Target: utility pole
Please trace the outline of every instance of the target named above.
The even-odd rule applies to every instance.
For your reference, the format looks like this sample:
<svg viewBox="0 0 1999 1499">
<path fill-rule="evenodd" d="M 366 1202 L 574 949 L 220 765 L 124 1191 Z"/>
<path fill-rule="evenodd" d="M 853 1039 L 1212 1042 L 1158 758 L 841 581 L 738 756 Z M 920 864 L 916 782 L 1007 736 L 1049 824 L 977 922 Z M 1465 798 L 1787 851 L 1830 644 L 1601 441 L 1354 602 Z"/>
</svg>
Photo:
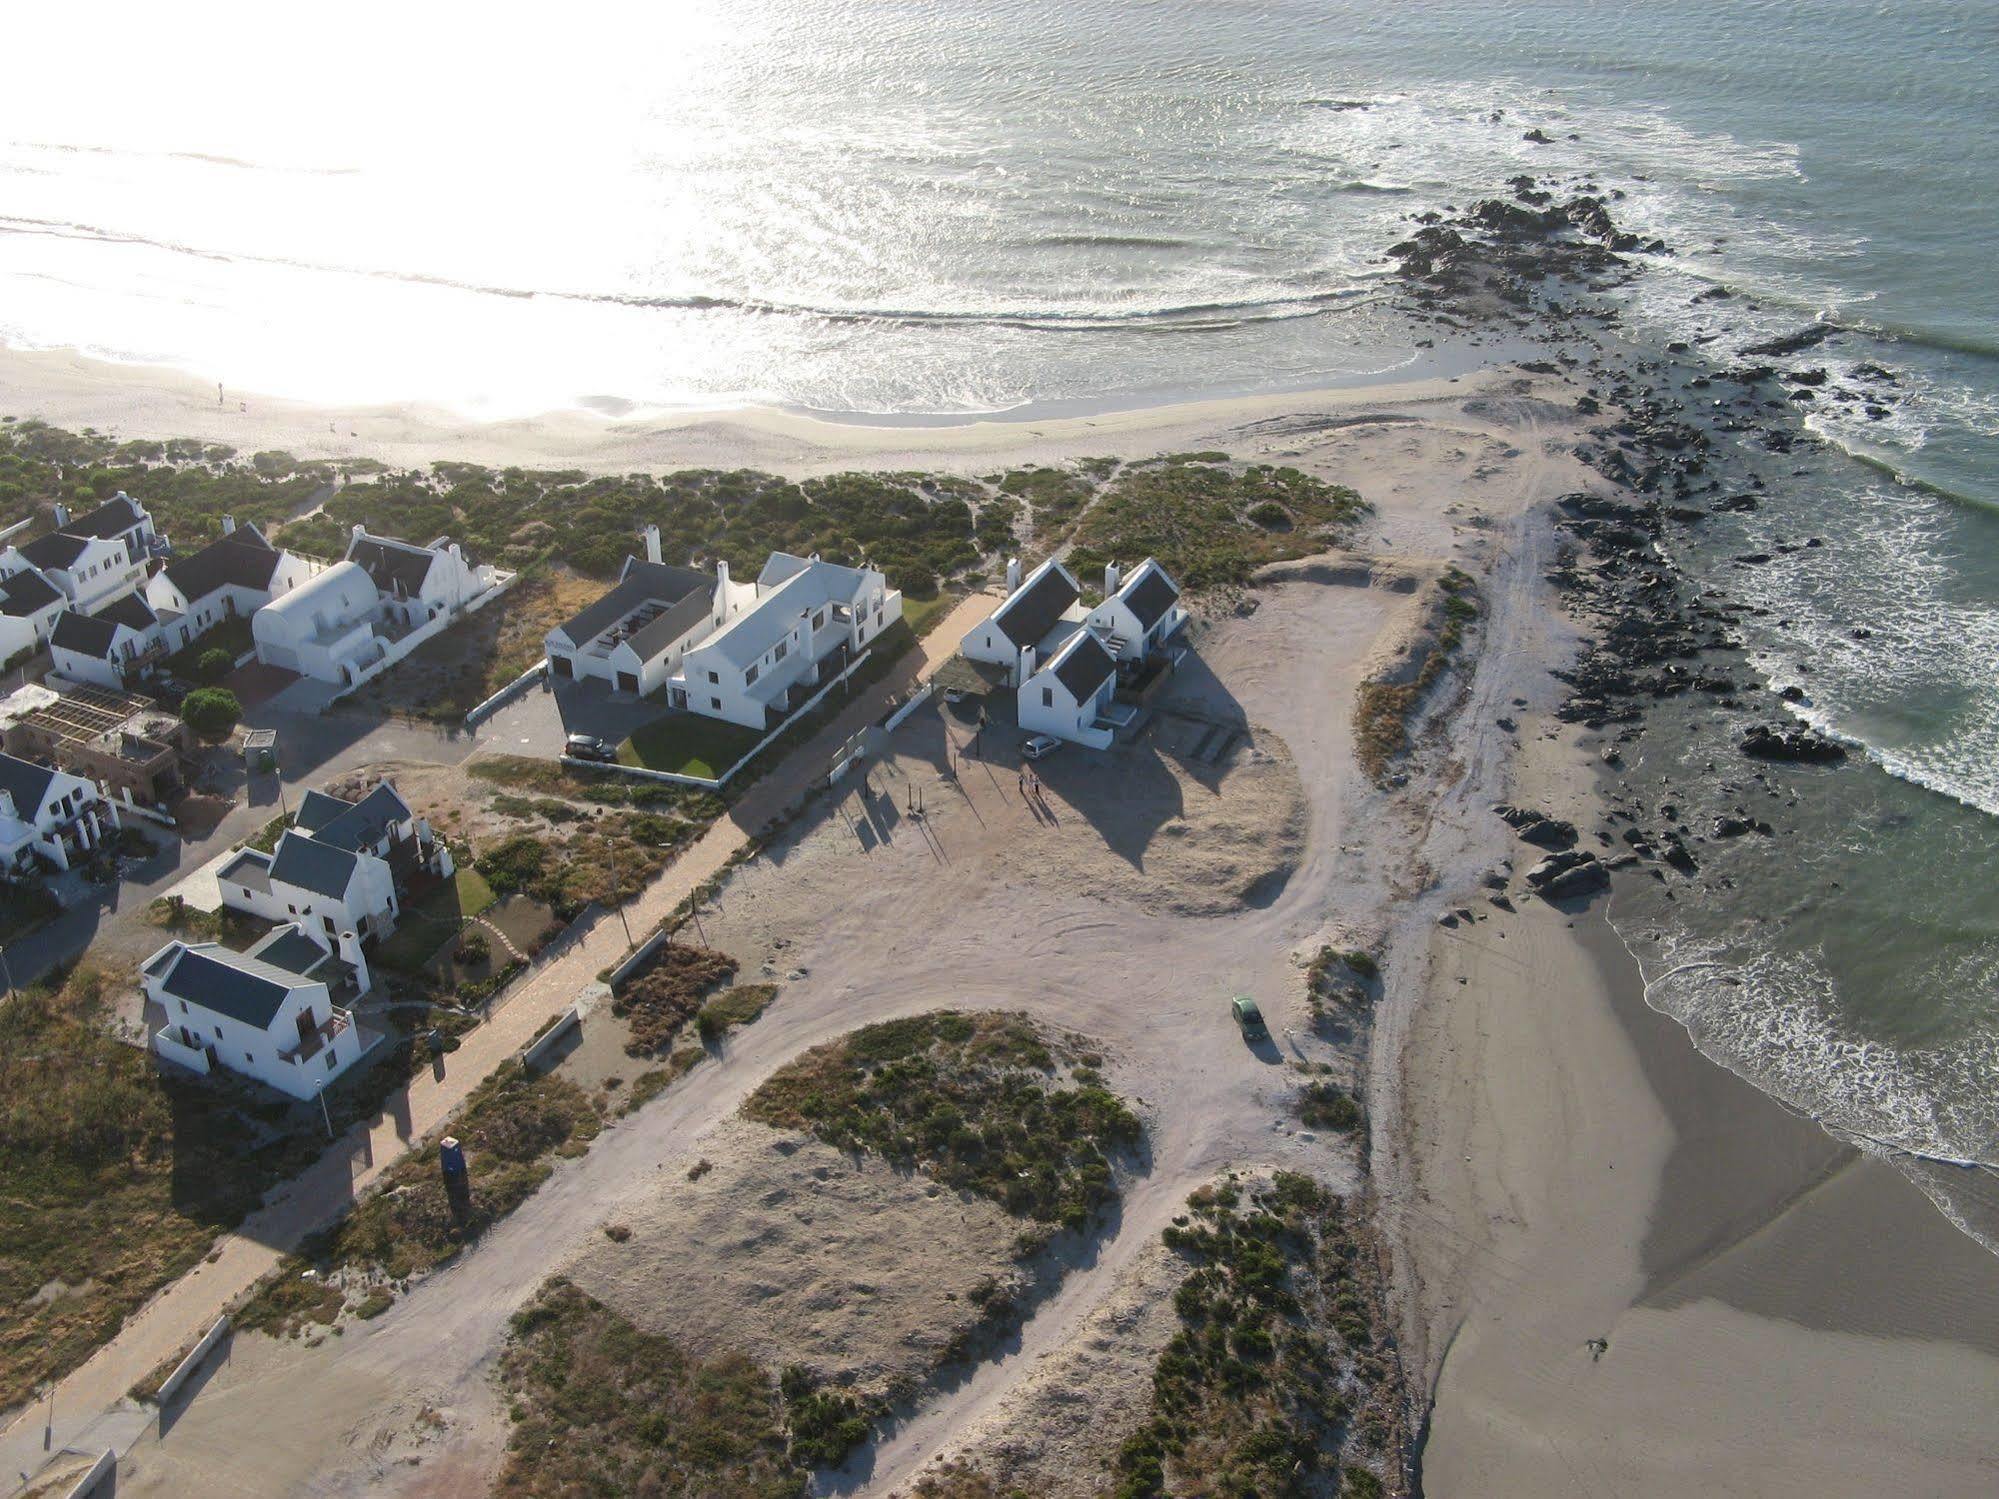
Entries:
<svg viewBox="0 0 1999 1499">
<path fill-rule="evenodd" d="M 332 1141 L 335 1137 L 324 1095 L 324 1080 L 317 1082 L 315 1095 L 321 1105 L 323 1121 L 326 1129 L 329 1141 Z"/>
<path fill-rule="evenodd" d="M 606 843 L 610 867 L 613 897 L 629 946 L 635 945 L 620 893 L 614 835 Z"/>
</svg>

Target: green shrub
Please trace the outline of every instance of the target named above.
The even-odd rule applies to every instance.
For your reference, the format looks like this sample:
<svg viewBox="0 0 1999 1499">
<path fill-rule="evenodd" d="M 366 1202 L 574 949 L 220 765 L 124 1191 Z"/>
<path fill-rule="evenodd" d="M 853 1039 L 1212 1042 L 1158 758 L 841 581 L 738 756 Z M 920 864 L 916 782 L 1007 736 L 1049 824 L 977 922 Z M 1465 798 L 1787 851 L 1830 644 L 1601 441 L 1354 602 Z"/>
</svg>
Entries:
<svg viewBox="0 0 1999 1499">
<path fill-rule="evenodd" d="M 183 701 L 181 711 L 182 719 L 197 736 L 212 743 L 227 739 L 241 719 L 242 713 L 239 701 L 234 694 L 225 689 L 214 687 L 203 687 L 189 693 Z"/>
<path fill-rule="evenodd" d="M 227 650 L 211 649 L 201 653 L 196 664 L 195 672 L 201 683 L 212 684 L 218 682 L 230 673 L 234 666 L 234 659 Z"/>
</svg>

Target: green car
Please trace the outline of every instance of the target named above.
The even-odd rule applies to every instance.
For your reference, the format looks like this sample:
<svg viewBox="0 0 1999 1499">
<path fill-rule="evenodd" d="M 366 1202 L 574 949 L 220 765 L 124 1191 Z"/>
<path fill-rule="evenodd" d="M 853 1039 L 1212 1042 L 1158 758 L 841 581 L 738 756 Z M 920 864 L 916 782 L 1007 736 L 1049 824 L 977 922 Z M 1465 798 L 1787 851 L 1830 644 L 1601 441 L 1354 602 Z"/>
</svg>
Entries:
<svg viewBox="0 0 1999 1499">
<path fill-rule="evenodd" d="M 1231 1014 L 1245 1037 L 1252 1040 L 1267 1037 L 1267 1029 L 1256 1002 L 1248 996 L 1236 996 L 1231 1002 Z"/>
</svg>

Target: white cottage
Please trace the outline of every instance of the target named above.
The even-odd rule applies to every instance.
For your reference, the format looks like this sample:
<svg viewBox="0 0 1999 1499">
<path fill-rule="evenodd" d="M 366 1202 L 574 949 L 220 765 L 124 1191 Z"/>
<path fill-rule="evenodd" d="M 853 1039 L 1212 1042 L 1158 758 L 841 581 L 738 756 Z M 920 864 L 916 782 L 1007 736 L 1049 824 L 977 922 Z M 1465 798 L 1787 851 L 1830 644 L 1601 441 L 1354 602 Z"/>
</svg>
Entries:
<svg viewBox="0 0 1999 1499">
<path fill-rule="evenodd" d="M 171 941 L 143 963 L 140 983 L 155 1007 L 152 1046 L 160 1057 L 205 1075 L 218 1066 L 249 1076 L 298 1100 L 310 1099 L 350 1067 L 368 1050 L 368 1039 L 349 1011 L 333 1004 L 330 986 L 338 971 L 327 953 L 295 924 L 277 927 L 248 952 L 237 952 L 212 942 Z"/>
<path fill-rule="evenodd" d="M 1097 749 L 1108 748 L 1114 739 L 1113 729 L 1098 722 L 1113 703 L 1117 682 L 1117 661 L 1093 632 L 1081 627 L 1072 629 L 1043 663 L 1033 647 L 1022 653 L 1023 680 L 1018 690 L 1018 719 L 1021 729 L 1037 734 L 1048 734 Z"/>
<path fill-rule="evenodd" d="M 661 563 L 658 527 L 645 527 L 646 558 L 628 557 L 617 584 L 605 595 L 550 632 L 544 640 L 549 672 L 555 680 L 598 679 L 618 691 L 647 695 L 665 685 L 692 646 L 706 638 L 757 598 L 755 586 L 731 582 L 726 561 L 719 563 L 715 575 Z"/>
<path fill-rule="evenodd" d="M 425 547 L 369 534 L 357 524 L 344 559 L 272 601 L 254 614 L 252 628 L 259 660 L 335 685 L 356 685 L 392 665 L 466 609 L 475 607 L 508 579 L 488 565 L 469 563 L 459 546 L 442 537 Z"/>
<path fill-rule="evenodd" d="M 56 621 L 68 606 L 68 599 L 25 561 L 13 547 L 0 554 L 0 666 L 9 665 L 47 644 Z"/>
<path fill-rule="evenodd" d="M 120 825 L 115 807 L 88 779 L 0 752 L 0 872 L 21 876 L 41 867 L 67 871 L 74 859 L 85 856 Z"/>
<path fill-rule="evenodd" d="M 14 557 L 37 570 L 64 595 L 72 608 L 89 611 L 113 598 L 143 585 L 146 577 L 146 557 L 134 557 L 122 535 L 108 538 L 75 535 L 58 530 L 0 554 L 0 571 L 15 571 L 11 564 Z"/>
<path fill-rule="evenodd" d="M 76 536 L 123 541 L 132 559 L 142 563 L 167 549 L 167 541 L 158 534 L 149 511 L 123 491 L 118 491 L 114 497 L 83 515 L 72 517 L 66 506 L 59 504 L 53 509 L 57 530 Z"/>
<path fill-rule="evenodd" d="M 1105 567 L 1104 601 L 1089 612 L 1087 623 L 1122 665 L 1134 666 L 1154 656 L 1184 626 L 1189 616 L 1180 605 L 1180 586 L 1155 559 L 1148 557 L 1127 576 L 1122 576 L 1116 563 Z"/>
<path fill-rule="evenodd" d="M 776 725 L 809 698 L 819 685 L 831 680 L 883 630 L 902 618 L 902 593 L 889 588 L 881 572 L 774 552 L 768 559 L 749 600 L 725 624 L 684 653 L 680 667 L 668 680 L 670 705 L 758 730 Z"/>
<path fill-rule="evenodd" d="M 88 613 L 70 609 L 60 615 L 51 633 L 49 645 L 54 670 L 64 678 L 117 690 L 123 689 L 143 670 L 166 655 L 161 619 L 139 593 L 127 593 Z"/>
<path fill-rule="evenodd" d="M 285 595 L 319 571 L 319 564 L 273 547 L 258 528 L 223 518 L 223 535 L 190 556 L 171 562 L 147 582 L 147 602 L 167 620 L 164 633 L 171 651 L 187 646 L 227 619 L 251 616 L 274 599 Z"/>
<path fill-rule="evenodd" d="M 402 894 L 415 874 L 425 870 L 447 879 L 455 870 L 448 850 L 386 780 L 355 802 L 310 790 L 270 854 L 246 847 L 217 872 L 222 904 L 272 921 L 295 921 L 357 973 L 360 989 L 369 987 L 361 943 L 391 934 L 400 916 Z"/>
</svg>

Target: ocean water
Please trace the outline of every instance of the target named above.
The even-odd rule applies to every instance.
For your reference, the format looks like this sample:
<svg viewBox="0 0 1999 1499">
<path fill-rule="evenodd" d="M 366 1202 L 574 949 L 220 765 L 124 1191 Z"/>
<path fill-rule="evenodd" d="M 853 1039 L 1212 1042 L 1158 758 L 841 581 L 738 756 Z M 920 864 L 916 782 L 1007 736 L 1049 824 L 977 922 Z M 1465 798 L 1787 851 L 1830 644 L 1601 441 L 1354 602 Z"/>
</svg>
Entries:
<svg viewBox="0 0 1999 1499">
<path fill-rule="evenodd" d="M 1688 544 L 1688 567 L 1769 613 L 1746 623 L 1750 656 L 1772 682 L 1806 687 L 1805 716 L 1865 751 L 1861 762 L 1807 784 L 1783 839 L 1710 850 L 1708 896 L 1633 898 L 1617 914 L 1646 959 L 1653 995 L 1725 1063 L 1860 1139 L 1961 1159 L 1999 1156 L 1999 393 L 1998 11 L 1986 0 L 1538 0 L 1534 3 L 1101 0 L 688 0 L 663 6 L 434 14 L 426 7 L 204 7 L 200 26 L 161 6 L 12 15 L 9 88 L 0 94 L 0 341 L 183 366 L 236 389 L 346 404 L 418 397 L 478 414 L 775 404 L 862 417 L 954 417 L 1334 382 L 1415 367 L 1423 357 L 1383 270 L 1411 214 L 1492 195 L 1516 172 L 1589 176 L 1629 226 L 1670 243 L 1625 295 L 1625 338 L 1728 366 L 1744 345 L 1824 318 L 1840 331 L 1783 366 L 1889 370 L 1897 397 L 1882 416 L 1823 400 L 1801 414 L 1827 447 L 1761 463 L 1767 503 Z M 1690 709 L 1633 767 L 1654 795 L 1769 796 L 1742 777 L 1720 727 Z M 1810 535 L 1826 544 L 1747 570 L 1727 559 Z"/>
</svg>

